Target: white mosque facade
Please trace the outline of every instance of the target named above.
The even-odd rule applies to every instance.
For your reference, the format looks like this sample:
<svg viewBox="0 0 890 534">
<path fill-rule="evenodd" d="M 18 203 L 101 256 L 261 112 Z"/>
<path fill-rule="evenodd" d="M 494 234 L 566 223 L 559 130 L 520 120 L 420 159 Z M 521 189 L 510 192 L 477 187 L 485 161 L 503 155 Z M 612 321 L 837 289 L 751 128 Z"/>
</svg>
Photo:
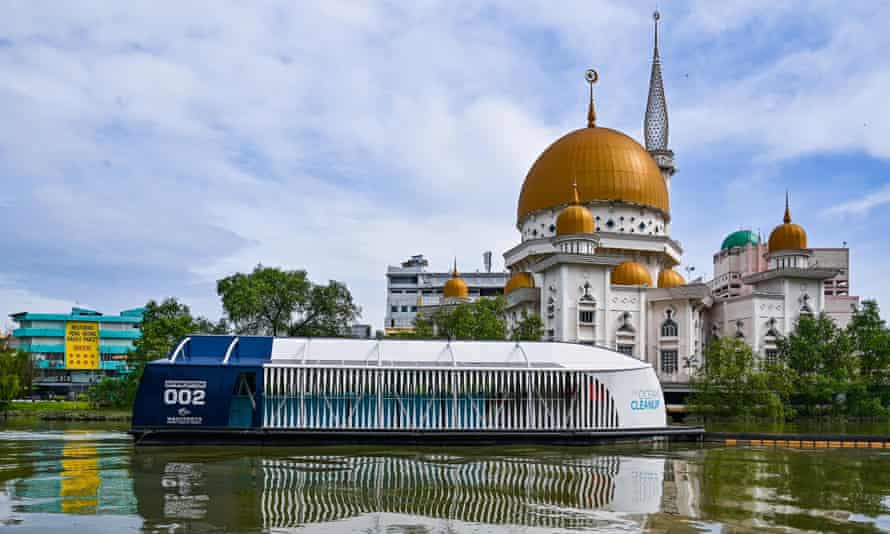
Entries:
<svg viewBox="0 0 890 534">
<path fill-rule="evenodd" d="M 772 231 L 766 243 L 750 231 L 733 232 L 714 256 L 714 280 L 687 282 L 678 271 L 684 250 L 671 234 L 670 183 L 675 172 L 674 155 L 668 144 L 668 119 L 658 47 L 658 17 L 656 12 L 655 46 L 644 126 L 644 146 L 627 135 L 597 124 L 592 91 L 597 73 L 588 71 L 591 92 L 587 127 L 570 132 L 549 146 L 533 165 L 523 183 L 518 202 L 516 224 L 521 241 L 503 254 L 510 278 L 505 287 L 508 327 L 512 328 L 525 312 L 538 314 L 543 320 L 546 340 L 587 343 L 613 348 L 654 365 L 663 384 L 685 384 L 701 364 L 704 346 L 714 337 L 733 336 L 745 340 L 764 360 L 775 356 L 777 338 L 790 332 L 801 313 L 827 313 L 845 325 L 859 298 L 849 296 L 848 249 L 810 249 L 805 230 L 793 221 L 786 197 L 784 220 Z"/>
</svg>

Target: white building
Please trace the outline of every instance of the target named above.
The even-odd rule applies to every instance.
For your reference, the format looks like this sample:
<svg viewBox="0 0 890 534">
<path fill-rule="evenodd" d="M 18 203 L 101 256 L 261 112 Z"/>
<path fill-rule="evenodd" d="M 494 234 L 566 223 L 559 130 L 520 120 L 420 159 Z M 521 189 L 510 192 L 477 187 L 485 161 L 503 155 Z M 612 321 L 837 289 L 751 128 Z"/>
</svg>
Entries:
<svg viewBox="0 0 890 534">
<path fill-rule="evenodd" d="M 414 255 L 399 266 L 388 266 L 387 271 L 387 303 L 385 319 L 385 331 L 387 335 L 413 331 L 419 308 L 435 306 L 447 303 L 446 286 L 452 278 L 463 282 L 463 293 L 457 297 L 470 301 L 483 297 L 494 297 L 502 294 L 510 273 L 490 271 L 490 261 L 486 261 L 485 271 L 466 273 L 459 277 L 455 276 L 456 266 L 450 271 L 436 272 L 427 271 L 429 263 L 423 255 Z"/>
<path fill-rule="evenodd" d="M 613 348 L 653 364 L 665 386 L 685 384 L 701 361 L 704 346 L 713 336 L 734 336 L 746 340 L 762 358 L 774 357 L 776 336 L 788 334 L 801 313 L 829 312 L 843 326 L 859 298 L 849 296 L 849 254 L 847 249 L 809 249 L 805 229 L 793 222 L 786 198 L 785 221 L 774 228 L 765 247 L 752 232 L 732 233 L 715 256 L 714 281 L 689 283 L 675 270 L 682 261 L 683 246 L 671 236 L 670 184 L 675 171 L 673 152 L 668 147 L 668 116 L 661 75 L 656 12 L 655 46 L 644 126 L 645 147 L 623 133 L 597 125 L 592 88 L 598 77 L 594 71 L 587 72 L 591 88 L 587 127 L 570 132 L 550 145 L 530 168 L 519 194 L 516 225 L 521 241 L 503 254 L 511 277 L 505 288 L 508 325 L 512 326 L 524 310 L 541 315 L 547 340 L 590 343 Z"/>
</svg>

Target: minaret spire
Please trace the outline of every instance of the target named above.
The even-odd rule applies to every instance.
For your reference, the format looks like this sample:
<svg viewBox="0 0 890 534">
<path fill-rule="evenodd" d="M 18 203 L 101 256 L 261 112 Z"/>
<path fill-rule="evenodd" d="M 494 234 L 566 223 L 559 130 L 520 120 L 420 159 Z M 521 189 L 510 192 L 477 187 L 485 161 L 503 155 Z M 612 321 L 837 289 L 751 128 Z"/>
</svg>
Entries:
<svg viewBox="0 0 890 534">
<path fill-rule="evenodd" d="M 657 10 L 653 13 L 654 25 L 654 48 L 646 112 L 644 122 L 644 133 L 646 149 L 650 151 L 667 151 L 669 134 L 667 108 L 661 70 L 660 55 L 658 45 L 658 29 L 660 14 Z"/>
<path fill-rule="evenodd" d="M 785 203 L 785 211 L 783 221 L 786 225 L 792 222 L 790 208 L 789 193 L 786 188 Z"/>
</svg>

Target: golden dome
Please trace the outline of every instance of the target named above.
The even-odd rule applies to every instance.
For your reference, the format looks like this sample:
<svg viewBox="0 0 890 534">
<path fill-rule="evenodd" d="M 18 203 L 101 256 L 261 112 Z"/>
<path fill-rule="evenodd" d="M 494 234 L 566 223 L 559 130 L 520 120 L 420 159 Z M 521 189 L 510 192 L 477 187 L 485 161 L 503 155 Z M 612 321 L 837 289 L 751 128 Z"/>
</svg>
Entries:
<svg viewBox="0 0 890 534">
<path fill-rule="evenodd" d="M 647 206 L 669 214 L 669 198 L 665 182 L 655 161 L 641 145 L 627 135 L 611 129 L 594 126 L 573 131 L 559 139 L 544 151 L 531 168 L 521 190 L 517 213 L 518 221 L 534 211 L 572 203 L 569 194 L 571 183 L 577 183 L 582 202 L 599 201 L 622 201 Z"/>
<path fill-rule="evenodd" d="M 773 229 L 769 237 L 768 244 L 768 249 L 770 253 L 786 250 L 800 250 L 807 249 L 807 234 L 803 227 L 791 222 L 790 206 L 787 194 L 785 212 L 782 224 Z"/>
<path fill-rule="evenodd" d="M 593 217 L 589 210 L 580 204 L 580 202 L 577 188 L 577 184 L 573 184 L 573 189 L 574 199 L 572 204 L 561 211 L 556 222 L 556 229 L 557 235 L 590 233 L 594 233 L 594 224 Z"/>
<path fill-rule="evenodd" d="M 667 288 L 686 285 L 685 279 L 677 272 L 669 268 L 665 268 L 660 271 L 658 277 L 658 288 Z"/>
<path fill-rule="evenodd" d="M 468 289 L 467 285 L 460 277 L 455 263 L 452 273 L 452 277 L 445 284 L 443 288 L 443 298 L 468 298 Z"/>
<path fill-rule="evenodd" d="M 517 289 L 524 288 L 534 288 L 534 280 L 531 274 L 527 272 L 517 272 L 511 276 L 511 277 L 505 285 L 504 290 L 504 294 L 506 295 Z"/>
<path fill-rule="evenodd" d="M 616 285 L 641 285 L 652 286 L 652 280 L 650 275 L 648 269 L 639 263 L 631 261 L 627 261 L 620 264 L 614 268 L 611 274 L 611 284 Z"/>
</svg>

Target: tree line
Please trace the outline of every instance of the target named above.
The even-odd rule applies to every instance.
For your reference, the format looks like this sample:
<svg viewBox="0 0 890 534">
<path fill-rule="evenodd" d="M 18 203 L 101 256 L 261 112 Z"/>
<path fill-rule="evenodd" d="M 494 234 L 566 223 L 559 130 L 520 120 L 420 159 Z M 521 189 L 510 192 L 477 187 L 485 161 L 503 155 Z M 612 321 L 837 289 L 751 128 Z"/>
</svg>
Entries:
<svg viewBox="0 0 890 534">
<path fill-rule="evenodd" d="M 539 341 L 543 335 L 544 331 L 543 323 L 539 315 L 523 311 L 512 329 L 507 329 L 506 316 L 506 299 L 502 296 L 490 298 L 481 298 L 472 302 L 441 306 L 429 317 L 417 316 L 414 332 L 401 334 L 393 337 L 416 339 L 494 340 Z"/>
<path fill-rule="evenodd" d="M 845 328 L 841 328 L 827 315 L 802 315 L 788 335 L 777 339 L 777 354 L 774 361 L 762 361 L 743 340 L 732 338 L 713 339 L 705 352 L 703 365 L 694 378 L 689 404 L 690 411 L 705 417 L 752 417 L 791 418 L 797 416 L 874 417 L 890 417 L 890 330 L 881 318 L 878 303 L 868 300 L 862 302 Z"/>
</svg>

